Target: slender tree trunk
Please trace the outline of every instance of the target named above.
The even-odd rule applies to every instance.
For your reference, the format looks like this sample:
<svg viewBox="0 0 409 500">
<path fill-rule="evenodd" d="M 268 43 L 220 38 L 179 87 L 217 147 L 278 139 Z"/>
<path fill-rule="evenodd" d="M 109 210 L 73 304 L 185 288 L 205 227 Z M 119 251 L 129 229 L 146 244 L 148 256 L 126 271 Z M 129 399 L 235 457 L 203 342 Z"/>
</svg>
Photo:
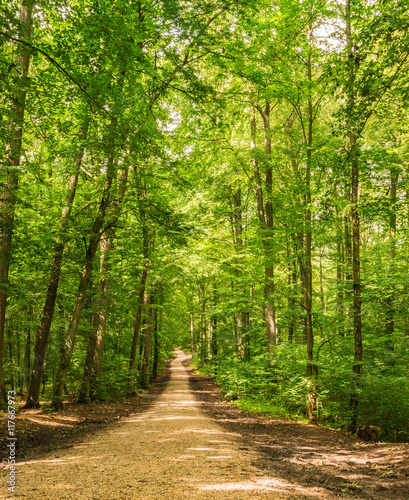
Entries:
<svg viewBox="0 0 409 500">
<path fill-rule="evenodd" d="M 146 327 L 144 337 L 144 347 L 143 358 L 141 382 L 142 387 L 147 388 L 149 385 L 149 374 L 151 351 L 152 335 L 153 331 L 154 319 L 154 300 L 155 302 L 154 293 L 154 288 L 152 285 L 150 297 L 146 291 L 144 303 L 146 310 Z"/>
<path fill-rule="evenodd" d="M 20 341 L 18 337 L 16 338 L 17 344 L 17 359 L 16 366 L 17 384 L 16 382 L 17 388 L 17 394 L 21 396 L 22 394 L 23 386 L 21 373 L 20 366 L 20 360 L 21 356 L 20 349 Z"/>
<path fill-rule="evenodd" d="M 78 402 L 85 403 L 89 401 L 91 379 L 95 387 L 97 383 L 97 372 L 101 372 L 104 341 L 107 320 L 109 279 L 110 265 L 109 266 L 110 255 L 114 246 L 113 236 L 109 230 L 107 236 L 100 241 L 100 275 L 91 324 L 85 364 L 82 383 L 78 399 Z M 121 204 L 126 190 L 128 174 L 128 170 L 126 167 L 122 172 L 117 196 L 111 214 L 111 223 L 113 223 L 119 218 L 121 210 Z"/>
<path fill-rule="evenodd" d="M 265 274 L 266 282 L 264 291 L 264 295 L 267 302 L 265 313 L 266 319 L 267 337 L 270 348 L 278 342 L 276 323 L 276 316 L 274 295 L 275 291 L 274 272 L 274 259 L 273 238 L 274 222 L 272 200 L 272 178 L 271 155 L 271 141 L 270 118 L 270 102 L 266 101 L 264 110 L 262 114 L 265 136 L 265 150 L 267 165 L 265 176 L 265 189 L 266 193 L 265 200 L 265 213 L 266 229 L 264 242 L 264 246 L 266 258 L 266 263 Z"/>
<path fill-rule="evenodd" d="M 391 204 L 390 209 L 389 225 L 390 229 L 389 234 L 390 245 L 389 250 L 389 272 L 393 272 L 394 262 L 396 255 L 396 226 L 397 222 L 395 204 L 397 200 L 397 193 L 398 173 L 395 168 L 391 168 L 390 175 L 390 200 Z M 388 337 L 386 345 L 388 350 L 393 350 L 394 346 L 393 339 L 390 338 L 394 333 L 395 329 L 394 320 L 395 313 L 393 304 L 394 300 L 394 296 L 388 293 L 388 296 L 386 300 L 386 333 Z"/>
<path fill-rule="evenodd" d="M 94 261 L 101 235 L 101 231 L 105 218 L 106 213 L 110 200 L 111 191 L 114 175 L 114 160 L 112 156 L 108 161 L 107 175 L 103 193 L 97 215 L 94 221 L 90 236 L 90 240 L 87 249 L 85 262 L 80 277 L 80 281 L 69 326 L 68 331 L 57 374 L 55 388 L 53 396 L 53 407 L 57 410 L 62 408 L 63 388 L 69 368 L 82 311 L 84 304 L 89 283 L 91 279 Z"/>
<path fill-rule="evenodd" d="M 136 355 L 140 333 L 146 287 L 149 264 L 149 244 L 147 230 L 145 225 L 143 225 L 143 244 L 144 266 L 142 272 L 139 290 L 137 306 L 136 310 L 134 327 L 133 338 L 130 356 L 129 367 L 129 391 L 132 395 L 135 391 L 134 383 L 136 374 Z"/>
<path fill-rule="evenodd" d="M 297 310 L 295 305 L 300 304 L 301 308 L 300 314 L 296 316 L 301 318 L 303 322 L 302 331 L 302 343 L 307 344 L 307 324 L 304 301 L 301 296 L 304 296 L 308 286 L 307 281 L 306 262 L 304 245 L 305 239 L 305 204 L 301 190 L 297 189 L 295 196 L 297 204 L 295 212 L 295 225 L 297 232 L 292 235 L 294 250 L 293 273 L 293 311 Z M 292 168 L 297 186 L 302 185 L 303 181 L 297 162 L 292 153 Z M 300 287 L 297 283 L 297 264 L 298 262 L 299 274 Z M 297 332 L 299 328 L 298 323 L 294 317 L 294 327 Z"/>
<path fill-rule="evenodd" d="M 338 332 L 341 337 L 345 336 L 344 323 L 344 304 L 343 281 L 344 274 L 343 271 L 343 266 L 344 262 L 343 249 L 342 227 L 339 229 L 337 229 L 337 268 L 336 272 L 337 286 L 337 291 L 336 312 L 337 310 L 336 320 Z M 342 224 L 341 220 L 339 224 Z"/>
<path fill-rule="evenodd" d="M 200 345 L 201 361 L 202 365 L 205 365 L 207 360 L 207 338 L 206 319 L 206 315 L 205 292 L 205 286 L 202 282 L 200 286 L 201 310 L 201 334 Z"/>
<path fill-rule="evenodd" d="M 154 314 L 154 327 L 153 331 L 154 337 L 154 351 L 153 355 L 152 374 L 152 379 L 156 379 L 158 371 L 159 353 L 159 337 L 161 318 L 158 324 L 158 312 L 155 307 Z M 160 319 L 162 314 L 162 308 L 159 313 Z"/>
<path fill-rule="evenodd" d="M 240 279 L 242 275 L 242 268 L 243 236 L 241 192 L 240 188 L 233 192 L 232 186 L 228 186 L 233 213 L 233 222 L 232 226 L 235 249 L 237 256 L 236 261 L 237 267 L 236 274 L 238 279 L 237 284 L 238 294 L 240 298 L 240 309 L 242 306 L 244 295 Z M 241 359 L 245 358 L 246 325 L 246 313 L 241 309 L 236 315 L 237 339 L 237 349 L 239 358 Z"/>
<path fill-rule="evenodd" d="M 350 0 L 346 0 L 346 37 L 348 49 L 348 66 L 349 76 L 348 74 L 349 99 L 348 103 L 350 124 L 349 141 L 350 160 L 351 170 L 351 212 L 352 234 L 352 269 L 353 291 L 353 306 L 354 356 L 353 372 L 354 376 L 351 398 L 351 410 L 352 414 L 350 428 L 355 431 L 357 425 L 359 402 L 358 389 L 360 384 L 361 366 L 363 358 L 362 340 L 361 319 L 361 290 L 360 267 L 360 232 L 358 208 L 359 178 L 359 170 L 357 148 L 357 144 L 358 138 L 354 131 L 354 126 L 352 115 L 355 108 L 354 88 L 355 80 L 355 72 L 358 66 L 358 60 L 354 52 L 351 39 L 351 9 Z"/>
<path fill-rule="evenodd" d="M 7 146 L 5 164 L 12 167 L 7 169 L 3 178 L 4 185 L 3 190 L 0 194 L 0 406 L 5 405 L 7 401 L 6 394 L 3 363 L 4 355 L 4 339 L 8 286 L 9 267 L 16 198 L 16 192 L 18 185 L 18 169 L 20 165 L 25 109 L 27 78 L 30 60 L 30 50 L 28 46 L 23 44 L 18 44 L 16 48 L 17 55 L 15 69 L 16 82 L 14 91 L 12 107 L 12 117 L 9 124 L 10 141 Z M 20 7 L 19 22 L 21 30 L 20 38 L 29 43 L 32 36 L 32 12 L 35 4 L 34 0 L 21 0 Z"/>
<path fill-rule="evenodd" d="M 306 317 L 307 355 L 307 377 L 309 380 L 307 388 L 307 394 L 308 398 L 307 409 L 310 423 L 317 423 L 317 398 L 314 378 L 317 376 L 317 367 L 314 361 L 313 351 L 314 345 L 314 341 L 312 319 L 312 234 L 311 223 L 312 219 L 311 206 L 311 169 L 313 138 L 313 112 L 312 97 L 309 95 L 308 104 L 308 127 L 307 150 L 306 175 L 305 212 L 305 263 L 306 285 L 304 292 L 304 302 Z M 312 83 L 311 62 L 311 53 L 308 54 L 308 80 Z"/>
<path fill-rule="evenodd" d="M 190 319 L 190 330 L 191 348 L 192 355 L 193 357 L 195 353 L 194 334 L 194 320 L 193 313 L 191 312 L 189 313 Z"/>
<path fill-rule="evenodd" d="M 323 270 L 323 266 L 322 259 L 323 255 L 322 248 L 319 252 L 319 266 L 320 286 L 320 294 L 322 310 L 325 312 L 326 307 L 325 298 L 324 287 Z"/>
<path fill-rule="evenodd" d="M 26 403 L 25 408 L 33 408 L 38 406 L 42 372 L 44 363 L 50 330 L 54 313 L 55 305 L 61 272 L 63 255 L 67 237 L 67 231 L 77 187 L 79 173 L 84 153 L 85 148 L 84 143 L 79 149 L 76 157 L 74 173 L 70 176 L 64 210 L 63 208 L 59 228 L 58 235 L 54 245 L 51 270 L 45 303 L 44 305 L 34 351 L 34 360 L 29 391 Z M 81 129 L 80 136 L 82 142 L 86 140 L 88 125 L 88 120 Z"/>
<path fill-rule="evenodd" d="M 272 201 L 272 169 L 270 164 L 271 156 L 270 104 L 267 100 L 263 111 L 258 105 L 257 108 L 263 119 L 265 135 L 265 152 L 267 157 L 268 165 L 265 175 L 265 206 L 264 203 L 263 188 L 259 168 L 256 158 L 253 159 L 253 167 L 255 186 L 255 191 L 257 202 L 257 208 L 259 219 L 263 234 L 263 245 L 265 257 L 265 279 L 264 296 L 266 304 L 265 309 L 266 333 L 267 343 L 270 350 L 277 342 L 274 298 L 274 278 L 273 247 L 272 249 L 274 223 Z M 251 148 L 254 149 L 256 144 L 256 123 L 254 107 L 252 107 L 250 116 L 251 134 Z"/>
<path fill-rule="evenodd" d="M 30 382 L 31 360 L 31 331 L 28 327 L 27 334 L 25 347 L 24 364 L 24 385 L 27 390 L 28 390 Z"/>
<path fill-rule="evenodd" d="M 77 402 L 80 403 L 88 403 L 90 395 L 90 383 L 94 368 L 94 360 L 96 347 L 98 336 L 102 336 L 106 328 L 109 281 L 108 283 L 109 263 L 109 258 L 113 243 L 112 238 L 109 237 L 100 239 L 100 274 L 92 318 L 84 370 L 82 382 Z"/>
</svg>

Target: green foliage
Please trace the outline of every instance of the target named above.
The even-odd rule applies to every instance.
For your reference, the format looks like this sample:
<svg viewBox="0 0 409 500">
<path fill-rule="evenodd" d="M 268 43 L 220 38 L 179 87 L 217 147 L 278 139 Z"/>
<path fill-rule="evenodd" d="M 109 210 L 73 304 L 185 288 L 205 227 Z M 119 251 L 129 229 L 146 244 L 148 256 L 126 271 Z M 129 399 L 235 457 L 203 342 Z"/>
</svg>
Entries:
<svg viewBox="0 0 409 500">
<path fill-rule="evenodd" d="M 16 92 L 26 90 L 21 164 L 15 168 L 2 162 L 0 176 L 2 195 L 7 194 L 8 172 L 19 174 L 12 228 L 4 227 L 0 213 L 1 234 L 13 229 L 8 275 L 0 286 L 7 286 L 7 310 L 4 340 L 5 385 L 26 393 L 33 364 L 33 351 L 47 293 L 56 242 L 63 242 L 61 270 L 42 383 L 47 399 L 54 388 L 74 305 L 78 300 L 78 286 L 111 170 L 110 198 L 97 237 L 113 242 L 107 267 L 100 265 L 105 251 L 100 246 L 91 263 L 92 270 L 66 382 L 71 396 L 80 392 L 94 312 L 106 313 L 106 325 L 99 329 L 105 341 L 101 372 L 91 391 L 94 398 L 106 400 L 129 390 L 129 361 L 139 310 L 141 318 L 133 378 L 138 391 L 150 316 L 157 341 L 151 352 L 149 376 L 156 356 L 160 370 L 176 346 L 194 351 L 194 366 L 213 375 L 228 396 L 242 409 L 304 419 L 308 392 L 317 394 L 317 422 L 345 430 L 355 423 L 381 426 L 383 439 L 407 441 L 409 347 L 408 196 L 408 25 L 406 3 L 400 0 L 351 2 L 349 39 L 345 35 L 345 13 L 332 3 L 251 1 L 228 3 L 217 0 L 194 2 L 96 2 L 77 0 L 66 5 L 47 2 L 35 6 L 29 76 L 21 82 L 16 62 L 17 46 L 9 37 L 23 34 L 16 1 L 0 6 L 0 151 L 5 159 L 16 128 Z M 354 314 L 352 272 L 351 157 L 359 173 L 358 203 L 363 356 L 361 377 L 354 377 Z M 311 234 L 313 359 L 308 361 L 317 373 L 307 379 L 306 344 L 307 240 Z M 267 346 L 266 307 L 274 308 L 276 344 Z M 61 227 L 67 204 L 67 186 L 78 169 L 78 180 L 69 215 Z M 142 285 L 153 300 L 151 307 L 139 303 Z M 126 192 L 119 194 L 124 172 L 128 172 Z M 358 415 L 354 415 L 351 395 L 359 398 Z M 107 305 L 96 311 L 102 294 Z M 107 280 L 106 298 L 99 286 Z M 269 206 L 273 220 L 265 222 Z"/>
</svg>

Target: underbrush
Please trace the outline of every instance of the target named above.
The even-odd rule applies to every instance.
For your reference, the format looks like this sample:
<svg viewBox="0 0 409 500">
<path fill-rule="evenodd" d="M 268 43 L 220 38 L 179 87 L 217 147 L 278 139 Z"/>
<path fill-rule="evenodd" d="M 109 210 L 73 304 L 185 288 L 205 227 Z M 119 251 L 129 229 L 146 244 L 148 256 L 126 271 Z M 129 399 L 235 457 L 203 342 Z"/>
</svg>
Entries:
<svg viewBox="0 0 409 500">
<path fill-rule="evenodd" d="M 240 410 L 263 413 L 268 417 L 293 419 L 307 421 L 306 406 L 307 378 L 305 377 L 306 367 L 302 354 L 297 348 L 288 349 L 284 346 L 281 350 L 276 350 L 274 361 L 265 355 L 256 356 L 250 361 L 242 360 L 235 357 L 210 360 L 206 366 L 202 366 L 196 360 L 193 365 L 203 373 L 212 375 L 226 397 L 233 401 Z M 399 374 L 393 375 L 380 374 L 374 367 L 367 366 L 362 375 L 358 389 L 359 400 L 358 425 L 374 425 L 381 428 L 381 441 L 394 442 L 407 442 L 409 437 L 409 380 Z M 345 431 L 350 427 L 352 416 L 350 404 L 352 389 L 354 383 L 351 366 L 340 363 L 330 370 L 323 365 L 319 366 L 319 376 L 315 383 L 318 404 L 317 417 L 320 425 Z"/>
</svg>

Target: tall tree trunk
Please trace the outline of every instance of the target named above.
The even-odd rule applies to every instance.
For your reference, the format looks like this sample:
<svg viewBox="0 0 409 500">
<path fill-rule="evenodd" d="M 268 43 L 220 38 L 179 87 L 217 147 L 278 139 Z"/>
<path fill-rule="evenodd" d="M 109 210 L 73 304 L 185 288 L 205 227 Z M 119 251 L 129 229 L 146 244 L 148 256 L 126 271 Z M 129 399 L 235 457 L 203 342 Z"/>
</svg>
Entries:
<svg viewBox="0 0 409 500">
<path fill-rule="evenodd" d="M 31 331 L 30 326 L 27 331 L 26 343 L 25 345 L 24 366 L 24 385 L 27 390 L 28 390 L 30 382 L 31 360 Z"/>
<path fill-rule="evenodd" d="M 265 197 L 263 194 L 263 187 L 260 173 L 257 161 L 255 157 L 253 159 L 253 167 L 258 216 L 263 234 L 262 240 L 263 244 L 265 260 L 265 284 L 264 289 L 266 332 L 267 343 L 270 350 L 277 342 L 274 297 L 274 285 L 273 242 L 273 225 L 274 223 L 272 201 L 272 183 L 271 152 L 270 108 L 270 102 L 266 101 L 264 109 L 257 105 L 257 108 L 263 120 L 265 135 L 265 151 L 268 164 L 265 175 Z M 256 144 L 256 120 L 253 106 L 251 109 L 250 121 L 251 129 L 251 148 L 254 149 Z"/>
<path fill-rule="evenodd" d="M 317 376 L 317 367 L 314 361 L 313 351 L 314 341 L 312 319 L 312 240 L 311 219 L 312 221 L 311 204 L 311 169 L 313 138 L 313 112 L 312 97 L 309 95 L 308 104 L 308 123 L 307 152 L 306 172 L 305 213 L 305 263 L 306 285 L 304 292 L 304 302 L 306 318 L 307 362 L 307 377 L 309 380 L 307 387 L 308 399 L 307 410 L 310 423 L 317 423 L 317 398 L 314 378 Z M 312 82 L 311 61 L 311 52 L 308 53 L 308 79 L 310 83 Z"/>
<path fill-rule="evenodd" d="M 18 167 L 20 166 L 26 97 L 27 77 L 30 60 L 30 48 L 24 44 L 18 44 L 16 48 L 17 55 L 15 68 L 16 80 L 12 105 L 12 117 L 9 124 L 10 141 L 7 146 L 5 164 L 11 166 L 5 171 L 4 188 L 0 195 L 0 406 L 5 405 L 7 401 L 6 394 L 3 363 L 4 357 L 4 339 L 8 286 L 9 267 L 16 198 L 16 192 L 18 185 Z M 34 0 L 21 0 L 20 6 L 19 21 L 21 32 L 20 36 L 22 40 L 29 43 L 32 36 L 32 12 L 35 4 Z"/>
<path fill-rule="evenodd" d="M 276 316 L 274 295 L 275 291 L 274 272 L 274 260 L 273 237 L 274 223 L 272 199 L 272 177 L 271 154 L 270 106 L 270 102 L 266 101 L 263 112 L 261 113 L 263 120 L 265 136 L 265 151 L 267 164 L 265 176 L 265 214 L 266 228 L 264 241 L 264 245 L 266 260 L 265 276 L 266 282 L 264 292 L 265 299 L 267 302 L 265 311 L 267 340 L 270 348 L 278 342 L 276 326 Z"/>
<path fill-rule="evenodd" d="M 45 303 L 44 305 L 34 351 L 34 360 L 31 378 L 30 388 L 28 394 L 25 408 L 33 408 L 38 406 L 39 395 L 40 391 L 41 379 L 51 326 L 54 312 L 62 266 L 62 262 L 67 236 L 67 230 L 70 219 L 78 182 L 78 178 L 84 154 L 85 147 L 84 142 L 86 139 L 88 128 L 88 121 L 86 121 L 82 127 L 80 133 L 80 137 L 82 144 L 77 152 L 74 171 L 69 180 L 64 209 L 63 208 L 57 237 L 54 245 L 51 270 Z"/>
<path fill-rule="evenodd" d="M 128 384 L 130 393 L 134 395 L 135 389 L 134 385 L 136 373 L 136 355 L 140 333 L 144 302 L 145 293 L 149 264 L 149 244 L 147 230 L 145 225 L 143 225 L 143 248 L 144 262 L 139 289 L 138 299 L 135 317 L 134 329 L 129 364 L 129 379 Z"/>
<path fill-rule="evenodd" d="M 241 191 L 239 187 L 235 192 L 230 185 L 228 187 L 233 214 L 232 221 L 232 228 L 235 250 L 237 255 L 236 262 L 237 266 L 236 273 L 238 279 L 237 282 L 237 287 L 240 303 L 240 308 L 243 308 L 244 296 L 244 291 L 240 279 L 242 275 L 242 268 L 243 236 Z M 236 315 L 237 339 L 237 349 L 239 358 L 243 359 L 245 355 L 246 327 L 246 313 L 241 309 Z"/>
<path fill-rule="evenodd" d="M 207 360 L 207 339 L 206 318 L 206 314 L 205 291 L 205 284 L 201 283 L 199 288 L 200 290 L 200 294 L 201 314 L 200 345 L 200 351 L 201 361 L 202 365 L 205 365 Z"/>
<path fill-rule="evenodd" d="M 338 332 L 340 336 L 345 336 L 344 321 L 344 303 L 343 280 L 344 276 L 343 267 L 344 261 L 343 248 L 342 225 L 342 220 L 340 220 L 341 227 L 337 229 L 337 240 L 336 244 L 337 252 L 337 266 L 336 270 L 337 288 L 336 311 L 337 312 L 336 319 L 337 326 Z"/>
<path fill-rule="evenodd" d="M 109 257 L 113 244 L 112 238 L 109 237 L 105 238 L 101 238 L 100 245 L 100 275 L 97 289 L 97 293 L 94 305 L 85 364 L 82 382 L 77 402 L 80 403 L 88 403 L 90 395 L 90 384 L 94 366 L 94 360 L 96 347 L 98 336 L 103 336 L 103 332 L 105 332 L 107 316 L 108 290 Z"/>
<path fill-rule="evenodd" d="M 159 339 L 162 325 L 162 318 L 163 312 L 162 307 L 159 311 L 159 315 L 157 310 L 155 307 L 154 316 L 154 350 L 152 370 L 152 379 L 156 379 L 158 372 L 159 357 L 160 341 Z"/>
<path fill-rule="evenodd" d="M 57 374 L 55 387 L 53 395 L 53 407 L 57 410 L 62 408 L 63 387 L 68 373 L 74 346 L 82 311 L 86 296 L 89 283 L 91 279 L 94 261 L 101 235 L 101 230 L 104 222 L 107 209 L 109 205 L 114 174 L 114 157 L 108 159 L 108 165 L 105 184 L 97 215 L 95 219 L 91 230 L 90 239 L 86 252 L 86 257 L 80 277 L 80 281 L 69 326 L 65 343 L 63 349 Z"/>
<path fill-rule="evenodd" d="M 212 361 L 216 375 L 217 373 L 218 357 L 218 350 L 217 327 L 217 316 L 213 313 L 211 323 L 212 321 L 211 330 L 211 343 Z M 215 304 L 217 304 L 218 297 L 217 294 L 217 290 L 215 280 L 213 283 L 213 299 Z"/>
<path fill-rule="evenodd" d="M 398 173 L 396 168 L 391 168 L 390 175 L 390 204 L 389 231 L 389 238 L 390 242 L 389 253 L 389 273 L 394 270 L 394 262 L 396 254 L 396 227 L 397 221 L 395 205 L 396 201 L 397 193 Z M 386 333 L 388 337 L 386 345 L 388 350 L 393 350 L 394 346 L 393 340 L 391 337 L 395 331 L 394 318 L 395 314 L 393 302 L 394 302 L 394 296 L 388 292 L 388 296 L 386 300 Z"/>
<path fill-rule="evenodd" d="M 97 382 L 97 372 L 101 371 L 103 350 L 107 319 L 109 276 L 110 267 L 109 265 L 110 255 L 114 246 L 113 237 L 109 229 L 106 237 L 101 239 L 100 244 L 100 273 L 96 299 L 95 300 L 86 357 L 82 383 L 78 399 L 78 402 L 84 403 L 89 401 L 91 378 L 95 386 Z M 119 185 L 118 193 L 115 199 L 110 216 L 110 224 L 116 222 L 120 215 L 122 201 L 126 191 L 128 174 L 128 168 L 125 168 L 122 173 Z"/>
<path fill-rule="evenodd" d="M 297 231 L 292 234 L 294 251 L 293 272 L 293 311 L 296 311 L 296 304 L 300 304 L 301 309 L 300 314 L 295 317 L 301 317 L 303 322 L 302 331 L 302 343 L 307 344 L 307 325 L 304 303 L 302 296 L 304 296 L 304 292 L 307 288 L 307 281 L 306 264 L 304 243 L 305 241 L 305 199 L 303 199 L 302 191 L 297 188 L 295 195 L 296 202 L 295 217 L 295 222 L 294 226 Z M 292 169 L 297 187 L 302 185 L 303 181 L 298 164 L 293 154 L 291 154 Z M 297 283 L 297 264 L 298 262 L 299 274 L 300 287 Z M 294 318 L 294 326 L 298 332 L 297 322 Z M 306 142 L 308 143 L 308 138 Z"/>
<path fill-rule="evenodd" d="M 146 291 L 144 303 L 146 310 L 146 326 L 144 338 L 144 346 L 143 359 L 141 379 L 141 383 L 142 387 L 147 388 L 149 385 L 149 373 L 150 365 L 151 349 L 152 337 L 154 322 L 154 313 L 155 309 L 154 306 L 155 300 L 154 293 L 154 286 L 152 285 L 150 297 Z"/>
<path fill-rule="evenodd" d="M 190 332 L 191 348 L 192 356 L 194 356 L 195 352 L 194 333 L 194 320 L 193 313 L 191 312 L 189 313 L 190 323 Z"/>
<path fill-rule="evenodd" d="M 351 39 L 351 7 L 350 0 L 346 0 L 346 38 L 348 50 L 348 87 L 349 128 L 352 131 L 348 133 L 351 171 L 351 212 L 352 234 L 352 269 L 353 291 L 353 308 L 354 356 L 353 373 L 354 377 L 351 398 L 351 429 L 355 430 L 357 425 L 359 402 L 358 389 L 360 384 L 361 366 L 363 358 L 362 340 L 361 319 L 361 290 L 360 267 L 360 233 L 358 207 L 359 177 L 359 170 L 357 148 L 358 137 L 354 131 L 353 114 L 355 107 L 354 87 L 355 83 L 355 72 L 359 63 L 353 49 L 353 45 Z"/>
</svg>

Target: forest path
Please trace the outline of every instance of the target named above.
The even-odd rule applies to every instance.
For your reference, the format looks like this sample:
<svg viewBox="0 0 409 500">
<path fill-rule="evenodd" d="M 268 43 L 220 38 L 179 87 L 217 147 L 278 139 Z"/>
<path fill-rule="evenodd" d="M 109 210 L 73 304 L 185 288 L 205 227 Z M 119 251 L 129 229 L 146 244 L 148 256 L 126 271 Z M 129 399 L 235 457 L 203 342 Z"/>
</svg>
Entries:
<svg viewBox="0 0 409 500">
<path fill-rule="evenodd" d="M 189 384 L 189 376 L 182 363 L 187 361 L 187 356 L 178 349 L 176 358 L 171 363 L 171 377 L 163 393 L 149 410 L 129 417 L 108 430 L 99 431 L 71 448 L 57 451 L 18 464 L 16 498 L 43 500 L 54 499 L 108 500 L 137 499 L 168 500 L 191 499 L 294 499 L 331 498 L 322 488 L 305 488 L 266 473 L 257 467 L 258 452 L 248 448 L 243 449 L 239 434 L 226 431 L 200 409 Z"/>
<path fill-rule="evenodd" d="M 169 370 L 171 374 L 163 392 L 142 411 L 137 408 L 129 416 L 91 432 L 84 438 L 79 435 L 70 441 L 72 446 L 64 449 L 60 446 L 52 452 L 28 453 L 29 459 L 17 462 L 16 495 L 12 496 L 0 493 L 0 499 L 61 500 L 158 500 L 209 499 L 332 500 L 338 498 L 368 500 L 403 500 L 409 498 L 409 468 L 408 445 L 385 443 L 370 444 L 333 430 L 241 411 L 225 401 L 209 377 L 192 373 L 188 367 L 191 357 L 178 350 Z M 77 414 L 64 415 L 64 422 L 77 419 Z M 61 421 L 49 419 L 48 426 L 61 425 Z M 34 414 L 34 420 L 42 419 L 41 414 Z"/>
</svg>

